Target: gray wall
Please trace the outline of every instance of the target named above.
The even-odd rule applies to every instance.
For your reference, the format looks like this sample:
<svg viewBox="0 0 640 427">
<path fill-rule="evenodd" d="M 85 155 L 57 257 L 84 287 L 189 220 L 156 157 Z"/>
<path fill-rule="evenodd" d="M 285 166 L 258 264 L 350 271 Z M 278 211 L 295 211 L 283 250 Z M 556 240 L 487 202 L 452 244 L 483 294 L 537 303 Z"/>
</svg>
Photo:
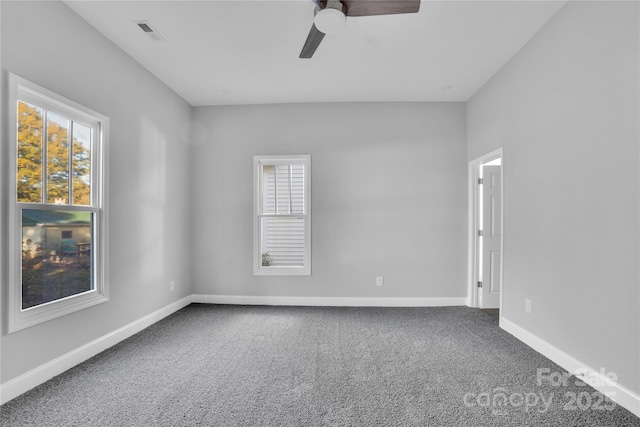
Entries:
<svg viewBox="0 0 640 427">
<path fill-rule="evenodd" d="M 465 103 L 408 103 L 403 104 L 323 104 L 226 107 L 198 107 L 193 110 L 193 135 L 196 146 L 193 152 L 194 233 L 193 238 L 194 293 L 261 296 L 404 297 L 466 297 L 466 172 Z M 310 154 L 312 158 L 312 277 L 254 277 L 252 267 L 252 156 L 261 154 Z M 385 277 L 384 287 L 375 287 L 375 276 Z"/>
<path fill-rule="evenodd" d="M 468 102 L 468 154 L 469 160 L 500 146 L 504 146 L 504 210 L 504 317 L 591 367 L 617 373 L 620 383 L 636 393 L 640 392 L 639 238 L 639 85 L 638 2 L 569 2 L 545 27 Z M 532 315 L 524 313 L 525 298 L 532 299 Z"/>
<path fill-rule="evenodd" d="M 110 302 L 8 335 L 4 324 L 1 351 L 1 381 L 5 382 L 38 366 L 119 328 L 191 293 L 188 265 L 189 236 L 188 205 L 188 147 L 190 106 L 60 2 L 2 2 L 2 82 L 5 86 L 8 70 L 110 117 L 109 166 L 110 250 Z M 169 292 L 170 279 L 177 280 L 176 291 Z"/>
<path fill-rule="evenodd" d="M 1 382 L 7 381 L 191 293 L 244 295 L 466 297 L 466 161 L 503 145 L 505 150 L 505 317 L 594 368 L 617 372 L 621 384 L 639 393 L 639 275 L 638 30 L 638 4 L 569 3 L 467 104 L 446 104 L 336 104 L 191 108 L 181 99 L 59 2 L 1 2 L 1 41 L 2 93 L 6 95 L 6 71 L 11 71 L 111 117 L 110 162 L 111 301 L 13 334 L 1 336 Z M 253 154 L 311 153 L 313 201 L 313 276 L 278 279 L 251 276 L 252 158 Z M 533 314 L 524 314 L 524 297 L 533 299 Z M 377 275 L 386 277 L 383 288 L 374 287 Z M 177 280 L 177 290 L 169 293 L 168 280 Z M 3 236 L 7 229 L 3 208 Z M 84 54 L 79 62 L 72 54 Z"/>
</svg>

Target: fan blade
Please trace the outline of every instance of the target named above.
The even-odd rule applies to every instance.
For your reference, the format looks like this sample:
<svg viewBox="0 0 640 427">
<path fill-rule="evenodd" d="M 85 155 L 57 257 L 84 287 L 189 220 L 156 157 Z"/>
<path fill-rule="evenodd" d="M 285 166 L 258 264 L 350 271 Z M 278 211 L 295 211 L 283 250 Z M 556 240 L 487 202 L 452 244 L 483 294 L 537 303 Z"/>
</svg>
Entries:
<svg viewBox="0 0 640 427">
<path fill-rule="evenodd" d="M 347 9 L 346 16 L 362 16 L 385 15 L 394 14 L 417 13 L 420 7 L 420 0 L 341 0 Z"/>
<path fill-rule="evenodd" d="M 310 31 L 300 54 L 299 58 L 311 58 L 315 52 L 320 43 L 323 39 L 326 33 L 323 33 L 316 28 L 315 24 L 312 24 Z"/>
</svg>

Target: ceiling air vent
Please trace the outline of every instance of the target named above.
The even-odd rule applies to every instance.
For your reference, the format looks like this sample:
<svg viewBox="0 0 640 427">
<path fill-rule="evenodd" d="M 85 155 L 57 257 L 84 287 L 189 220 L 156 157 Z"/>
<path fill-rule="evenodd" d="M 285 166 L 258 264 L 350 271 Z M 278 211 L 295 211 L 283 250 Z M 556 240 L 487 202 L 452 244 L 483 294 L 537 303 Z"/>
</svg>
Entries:
<svg viewBox="0 0 640 427">
<path fill-rule="evenodd" d="M 150 25 L 148 21 L 134 21 L 135 24 L 152 40 L 158 42 L 166 41 L 157 31 Z"/>
</svg>

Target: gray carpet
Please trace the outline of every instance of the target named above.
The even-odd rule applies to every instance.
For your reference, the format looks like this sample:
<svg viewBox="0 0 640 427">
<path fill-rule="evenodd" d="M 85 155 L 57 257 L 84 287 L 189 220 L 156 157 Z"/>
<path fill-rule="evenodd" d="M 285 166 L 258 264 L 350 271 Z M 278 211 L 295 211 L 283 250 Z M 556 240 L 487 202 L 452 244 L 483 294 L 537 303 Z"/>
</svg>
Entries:
<svg viewBox="0 0 640 427">
<path fill-rule="evenodd" d="M 596 392 L 588 386 L 577 387 L 573 376 L 566 385 L 554 386 L 548 380 L 537 386 L 537 368 L 549 368 L 549 373 L 565 371 L 497 327 L 497 320 L 480 310 L 463 307 L 423 308 L 349 308 L 230 306 L 193 304 L 97 356 L 0 407 L 1 426 L 429 426 L 640 426 L 640 419 L 624 409 L 599 399 Z M 579 402 L 571 404 L 571 393 L 581 397 Z M 507 399 L 499 399 L 502 392 Z"/>
</svg>

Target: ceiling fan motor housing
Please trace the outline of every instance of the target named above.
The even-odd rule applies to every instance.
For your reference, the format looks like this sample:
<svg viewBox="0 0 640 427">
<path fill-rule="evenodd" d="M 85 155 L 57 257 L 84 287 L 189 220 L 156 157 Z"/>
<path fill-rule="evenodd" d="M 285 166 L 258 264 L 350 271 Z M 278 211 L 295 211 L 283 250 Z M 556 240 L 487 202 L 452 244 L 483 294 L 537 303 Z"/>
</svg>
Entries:
<svg viewBox="0 0 640 427">
<path fill-rule="evenodd" d="M 346 16 L 343 11 L 343 6 L 341 2 L 336 0 L 328 0 L 326 8 L 320 9 L 317 5 L 314 21 L 316 28 L 320 31 L 326 34 L 336 34 L 340 32 L 344 29 L 346 22 Z"/>
</svg>

